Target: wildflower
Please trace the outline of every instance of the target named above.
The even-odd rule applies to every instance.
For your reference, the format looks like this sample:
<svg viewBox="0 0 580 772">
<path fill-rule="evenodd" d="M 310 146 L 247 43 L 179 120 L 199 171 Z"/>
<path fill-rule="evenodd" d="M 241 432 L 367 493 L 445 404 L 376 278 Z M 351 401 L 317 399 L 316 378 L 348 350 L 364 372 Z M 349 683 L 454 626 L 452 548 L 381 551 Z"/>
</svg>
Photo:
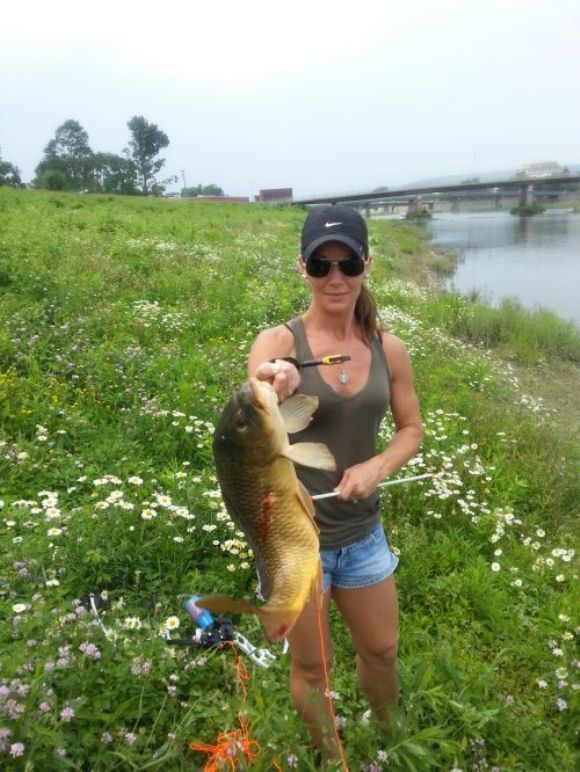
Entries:
<svg viewBox="0 0 580 772">
<path fill-rule="evenodd" d="M 61 747 L 57 747 L 54 751 L 54 755 L 58 758 L 61 758 L 66 756 L 66 749 Z"/>
<path fill-rule="evenodd" d="M 21 757 L 24 753 L 25 747 L 23 743 L 18 742 L 14 743 L 10 746 L 10 753 L 13 758 Z"/>
<path fill-rule="evenodd" d="M 125 742 L 130 746 L 134 744 L 137 738 L 137 737 L 134 733 L 130 732 L 126 732 L 124 735 Z"/>
<path fill-rule="evenodd" d="M 500 564 L 496 562 L 495 562 L 491 564 L 491 570 L 494 572 L 499 572 L 501 568 Z"/>
<path fill-rule="evenodd" d="M 113 739 L 112 735 L 108 732 L 104 732 L 101 736 L 101 742 L 104 744 L 110 744 L 113 740 Z"/>
<path fill-rule="evenodd" d="M 11 730 L 6 728 L 0 728 L 0 752 L 6 751 L 8 740 L 11 734 Z"/>
<path fill-rule="evenodd" d="M 516 579 L 510 584 L 515 587 L 521 588 L 523 584 L 522 580 L 518 578 L 519 579 Z"/>
<path fill-rule="evenodd" d="M 123 628 L 130 630 L 140 630 L 142 626 L 142 623 L 139 617 L 126 617 L 123 623 Z"/>
<path fill-rule="evenodd" d="M 176 616 L 169 616 L 163 625 L 166 630 L 174 630 L 178 629 L 180 625 L 180 619 Z"/>
<path fill-rule="evenodd" d="M 563 656 L 563 651 L 562 649 L 558 647 L 554 647 L 552 650 L 552 654 L 557 657 L 559 657 Z"/>
<path fill-rule="evenodd" d="M 383 750 L 379 750 L 377 753 L 377 760 L 381 762 L 387 762 L 388 760 L 388 752 Z"/>
<path fill-rule="evenodd" d="M 563 679 L 567 678 L 568 673 L 564 667 L 559 667 L 555 672 L 556 675 L 559 679 Z"/>
<path fill-rule="evenodd" d="M 14 613 L 19 614 L 24 613 L 28 608 L 28 604 L 19 603 L 13 605 L 12 609 Z"/>
<path fill-rule="evenodd" d="M 128 482 L 133 485 L 140 486 L 143 484 L 143 479 L 137 476 L 132 476 L 128 478 Z"/>
<path fill-rule="evenodd" d="M 546 534 L 545 535 L 545 531 L 542 529 L 537 529 L 536 531 L 536 535 L 540 538 L 544 538 Z"/>
<path fill-rule="evenodd" d="M 63 530 L 60 528 L 53 527 L 55 528 L 51 528 L 47 531 L 47 535 L 50 537 L 58 536 L 62 534 Z"/>
<path fill-rule="evenodd" d="M 148 508 L 147 508 L 141 511 L 141 518 L 145 520 L 150 520 L 157 516 L 157 514 L 154 509 Z"/>
<path fill-rule="evenodd" d="M 95 644 L 88 642 L 84 642 L 80 644 L 79 649 L 81 651 L 90 659 L 96 661 L 101 658 L 101 652 Z"/>
<path fill-rule="evenodd" d="M 565 700 L 561 698 L 557 698 L 556 700 L 556 704 L 559 710 L 562 711 L 566 710 L 568 706 L 566 701 Z"/>
<path fill-rule="evenodd" d="M 561 583 L 565 581 L 565 576 L 561 574 L 557 576 L 556 575 L 555 580 L 560 583 Z"/>
<path fill-rule="evenodd" d="M 286 760 L 289 767 L 294 768 L 298 767 L 298 757 L 294 754 L 290 754 L 287 758 Z"/>
<path fill-rule="evenodd" d="M 72 707 L 66 706 L 60 713 L 61 720 L 66 723 L 70 722 L 74 716 L 74 711 Z"/>
</svg>

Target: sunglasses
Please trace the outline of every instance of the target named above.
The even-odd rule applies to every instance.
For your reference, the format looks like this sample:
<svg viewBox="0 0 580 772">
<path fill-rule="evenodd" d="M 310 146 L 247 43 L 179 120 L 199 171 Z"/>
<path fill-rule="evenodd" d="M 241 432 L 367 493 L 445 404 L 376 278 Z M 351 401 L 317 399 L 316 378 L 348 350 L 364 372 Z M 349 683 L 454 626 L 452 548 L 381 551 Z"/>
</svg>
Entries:
<svg viewBox="0 0 580 772">
<path fill-rule="evenodd" d="M 326 277 L 330 272 L 333 264 L 337 265 L 340 271 L 347 277 L 355 277 L 360 275 L 364 272 L 365 266 L 365 261 L 355 254 L 334 263 L 327 258 L 313 257 L 308 258 L 305 262 L 305 268 L 308 275 L 315 278 L 319 278 Z"/>
</svg>

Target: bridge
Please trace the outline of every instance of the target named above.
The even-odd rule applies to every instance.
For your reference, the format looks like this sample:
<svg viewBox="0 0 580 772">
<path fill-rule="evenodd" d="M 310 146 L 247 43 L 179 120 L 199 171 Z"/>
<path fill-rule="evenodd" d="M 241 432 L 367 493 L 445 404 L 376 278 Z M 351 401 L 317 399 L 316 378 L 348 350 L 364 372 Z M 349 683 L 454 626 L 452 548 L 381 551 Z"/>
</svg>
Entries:
<svg viewBox="0 0 580 772">
<path fill-rule="evenodd" d="M 410 211 L 420 210 L 419 195 L 436 195 L 441 199 L 453 201 L 460 198 L 459 194 L 466 198 L 471 197 L 475 194 L 492 197 L 498 203 L 502 195 L 519 195 L 520 206 L 532 205 L 535 201 L 535 194 L 542 196 L 542 189 L 546 189 L 546 195 L 558 196 L 563 190 L 553 188 L 569 184 L 580 183 L 580 174 L 562 174 L 550 176 L 513 178 L 489 181 L 468 181 L 457 183 L 426 186 L 405 187 L 386 190 L 338 194 L 296 199 L 292 200 L 292 205 L 338 204 L 343 203 L 357 204 L 368 209 L 372 201 L 375 205 L 408 204 Z"/>
</svg>

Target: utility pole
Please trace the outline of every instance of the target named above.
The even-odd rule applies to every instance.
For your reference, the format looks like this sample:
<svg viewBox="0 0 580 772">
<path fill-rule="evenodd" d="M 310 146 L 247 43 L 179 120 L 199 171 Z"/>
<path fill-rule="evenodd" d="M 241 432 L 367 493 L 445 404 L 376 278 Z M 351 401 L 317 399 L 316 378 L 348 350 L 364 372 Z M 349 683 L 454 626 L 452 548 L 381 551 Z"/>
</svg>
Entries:
<svg viewBox="0 0 580 772">
<path fill-rule="evenodd" d="M 180 170 L 182 176 L 183 182 L 183 187 L 186 188 L 187 188 L 186 182 L 185 171 L 186 170 Z"/>
</svg>

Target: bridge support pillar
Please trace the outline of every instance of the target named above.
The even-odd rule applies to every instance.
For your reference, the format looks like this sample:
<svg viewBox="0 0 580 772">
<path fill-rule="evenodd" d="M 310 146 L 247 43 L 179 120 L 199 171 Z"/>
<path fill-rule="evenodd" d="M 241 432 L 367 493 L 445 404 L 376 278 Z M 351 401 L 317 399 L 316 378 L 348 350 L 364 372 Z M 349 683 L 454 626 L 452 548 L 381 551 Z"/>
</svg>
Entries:
<svg viewBox="0 0 580 772">
<path fill-rule="evenodd" d="M 451 212 L 456 213 L 460 212 L 459 197 L 455 197 L 451 199 Z"/>
<path fill-rule="evenodd" d="M 411 215 L 416 214 L 420 212 L 420 205 L 418 197 L 415 196 L 409 200 L 408 204 L 407 215 Z"/>
<path fill-rule="evenodd" d="M 535 202 L 534 189 L 533 184 L 528 184 L 520 188 L 520 192 L 519 207 L 526 207 L 533 206 Z"/>
<path fill-rule="evenodd" d="M 494 203 L 494 209 L 498 210 L 501 209 L 501 205 L 502 199 L 501 194 L 496 192 L 493 199 Z"/>
</svg>

